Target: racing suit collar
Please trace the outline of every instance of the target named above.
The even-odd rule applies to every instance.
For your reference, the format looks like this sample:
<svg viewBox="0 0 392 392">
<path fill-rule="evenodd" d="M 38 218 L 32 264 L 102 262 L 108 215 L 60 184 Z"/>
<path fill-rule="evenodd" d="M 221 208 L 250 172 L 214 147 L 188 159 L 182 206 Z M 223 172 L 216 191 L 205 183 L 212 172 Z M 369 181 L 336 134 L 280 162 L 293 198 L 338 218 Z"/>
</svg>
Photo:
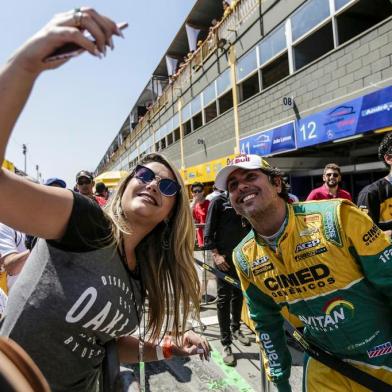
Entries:
<svg viewBox="0 0 392 392">
<path fill-rule="evenodd" d="M 290 204 L 286 203 L 286 217 L 283 223 L 281 228 L 278 230 L 276 239 L 274 237 L 274 243 L 277 250 L 280 246 L 280 243 L 285 240 L 288 236 L 289 232 L 291 232 L 293 227 L 295 223 L 293 218 L 294 214 L 293 208 Z M 261 246 L 271 246 L 271 243 L 268 242 L 260 235 L 253 229 L 252 229 L 254 236 L 256 242 Z M 268 237 L 273 239 L 274 236 Z"/>
</svg>

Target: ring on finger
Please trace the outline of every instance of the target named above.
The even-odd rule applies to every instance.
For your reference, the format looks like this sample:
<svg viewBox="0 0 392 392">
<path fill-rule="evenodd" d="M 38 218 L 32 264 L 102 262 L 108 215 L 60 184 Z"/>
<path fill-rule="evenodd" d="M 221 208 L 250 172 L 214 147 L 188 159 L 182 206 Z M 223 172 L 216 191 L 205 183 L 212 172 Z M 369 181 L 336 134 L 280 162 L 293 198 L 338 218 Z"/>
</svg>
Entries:
<svg viewBox="0 0 392 392">
<path fill-rule="evenodd" d="M 73 17 L 75 24 L 76 27 L 78 28 L 82 27 L 83 12 L 82 12 L 80 8 L 75 8 L 74 11 Z"/>
</svg>

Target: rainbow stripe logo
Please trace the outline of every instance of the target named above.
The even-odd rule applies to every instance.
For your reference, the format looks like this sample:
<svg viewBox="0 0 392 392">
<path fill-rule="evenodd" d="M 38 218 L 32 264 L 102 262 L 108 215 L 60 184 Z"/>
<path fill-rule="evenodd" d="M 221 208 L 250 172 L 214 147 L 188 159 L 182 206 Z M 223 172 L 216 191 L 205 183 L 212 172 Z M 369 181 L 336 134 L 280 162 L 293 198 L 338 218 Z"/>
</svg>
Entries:
<svg viewBox="0 0 392 392">
<path fill-rule="evenodd" d="M 345 321 L 349 320 L 353 318 L 355 313 L 355 309 L 354 305 L 350 302 L 341 297 L 335 297 L 326 303 L 323 308 L 323 312 L 327 315 L 332 315 L 335 311 L 339 310 L 343 310 L 345 315 Z"/>
</svg>

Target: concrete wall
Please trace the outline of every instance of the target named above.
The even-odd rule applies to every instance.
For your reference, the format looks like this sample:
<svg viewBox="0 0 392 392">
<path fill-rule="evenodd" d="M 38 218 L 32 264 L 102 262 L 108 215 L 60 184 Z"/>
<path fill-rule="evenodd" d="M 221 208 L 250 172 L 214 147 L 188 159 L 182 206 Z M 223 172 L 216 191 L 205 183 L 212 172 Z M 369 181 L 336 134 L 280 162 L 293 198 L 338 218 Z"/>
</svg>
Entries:
<svg viewBox="0 0 392 392">
<path fill-rule="evenodd" d="M 293 95 L 300 115 L 305 116 L 342 101 L 348 100 L 354 97 L 366 94 L 392 82 L 392 20 L 387 20 L 370 31 L 357 37 L 351 41 L 324 56 L 253 97 L 243 102 L 239 106 L 240 137 L 256 133 L 260 130 L 269 128 L 287 121 L 295 119 L 294 109 L 283 107 L 281 97 Z M 185 167 L 212 160 L 233 153 L 235 144 L 233 109 L 229 111 L 184 138 Z M 176 154 L 179 149 L 174 145 L 163 151 L 174 159 L 179 158 Z M 197 144 L 197 138 L 205 138 L 208 153 L 204 153 L 204 147 Z"/>
<path fill-rule="evenodd" d="M 392 17 L 318 59 L 269 88 L 262 91 L 239 105 L 240 137 L 256 133 L 258 130 L 266 129 L 296 118 L 292 108 L 287 108 L 282 105 L 282 97 L 287 96 L 294 96 L 299 115 L 304 116 L 358 96 L 369 93 L 384 86 L 392 84 Z M 233 110 L 232 109 L 183 138 L 184 148 L 185 166 L 192 166 L 233 153 L 235 143 Z M 287 18 L 305 0 L 281 0 L 264 15 L 262 20 L 258 19 L 258 13 L 254 14 L 238 32 L 238 40 L 235 45 L 237 57 L 246 52 L 262 38 L 262 33 L 267 33 Z M 187 91 L 183 91 L 183 102 L 187 103 L 198 94 L 228 66 L 226 52 L 219 51 L 212 55 L 199 71 L 194 75 L 193 84 Z M 169 106 L 166 110 L 161 112 L 150 126 L 156 130 L 173 115 L 176 106 Z M 177 142 L 162 151 L 180 167 L 180 143 Z M 275 0 L 268 0 L 262 3 L 262 10 L 266 10 Z M 206 152 L 203 145 L 197 143 L 197 139 L 204 139 L 206 143 Z"/>
<path fill-rule="evenodd" d="M 368 32 L 357 37 L 335 50 L 325 55 L 266 90 L 240 104 L 239 108 L 240 130 L 241 137 L 252 134 L 261 129 L 266 129 L 289 120 L 296 119 L 292 108 L 285 108 L 282 104 L 282 96 L 294 96 L 300 116 L 305 116 L 354 97 L 363 95 L 392 83 L 392 19 L 388 19 Z"/>
</svg>

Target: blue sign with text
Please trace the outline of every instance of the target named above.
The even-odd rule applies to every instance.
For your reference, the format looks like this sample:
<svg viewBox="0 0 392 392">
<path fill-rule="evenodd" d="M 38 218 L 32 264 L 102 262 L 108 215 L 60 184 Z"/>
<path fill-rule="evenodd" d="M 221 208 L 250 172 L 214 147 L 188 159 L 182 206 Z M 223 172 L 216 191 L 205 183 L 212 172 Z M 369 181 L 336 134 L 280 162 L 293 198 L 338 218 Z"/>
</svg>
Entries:
<svg viewBox="0 0 392 392">
<path fill-rule="evenodd" d="M 387 127 L 392 125 L 392 86 L 389 87 L 344 103 L 323 111 L 306 117 L 296 122 L 296 135 L 297 147 L 300 148 L 352 136 L 356 134 Z"/>
<path fill-rule="evenodd" d="M 294 123 L 293 122 L 271 129 L 262 131 L 250 136 L 240 139 L 240 151 L 244 154 L 257 154 L 263 156 L 286 152 L 296 148 L 294 127 Z"/>
</svg>

